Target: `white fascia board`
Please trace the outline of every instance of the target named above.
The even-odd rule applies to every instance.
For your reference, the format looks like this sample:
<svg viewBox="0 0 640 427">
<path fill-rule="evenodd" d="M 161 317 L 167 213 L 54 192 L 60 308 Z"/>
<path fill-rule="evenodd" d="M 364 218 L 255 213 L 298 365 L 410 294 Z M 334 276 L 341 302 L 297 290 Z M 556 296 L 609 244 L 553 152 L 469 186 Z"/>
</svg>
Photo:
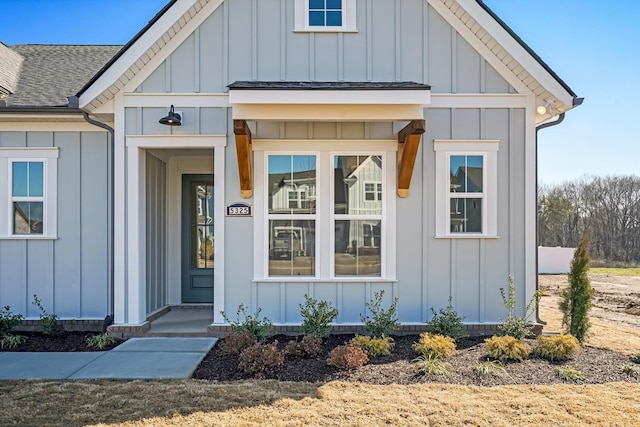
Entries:
<svg viewBox="0 0 640 427">
<path fill-rule="evenodd" d="M 227 144 L 227 135 L 156 135 L 152 136 L 148 135 L 128 135 L 126 138 L 126 147 L 149 148 L 212 148 L 220 146 L 225 147 Z"/>
<path fill-rule="evenodd" d="M 183 107 L 208 108 L 209 107 L 229 107 L 229 95 L 225 93 L 201 93 L 197 94 L 155 93 L 150 94 L 146 93 L 130 93 L 125 95 L 124 101 L 125 107 L 158 107 L 167 108 L 171 105 Z"/>
<path fill-rule="evenodd" d="M 425 105 L 430 103 L 430 90 L 424 90 L 236 90 L 230 89 L 229 94 L 229 104 L 289 104 L 293 105 L 304 104 L 348 104 L 369 105 L 373 104 L 386 105 Z"/>
<path fill-rule="evenodd" d="M 82 94 L 79 100 L 80 108 L 85 108 L 99 96 L 108 89 L 160 39 L 186 13 L 197 3 L 202 3 L 202 0 L 179 0 L 144 33 L 115 63 L 100 76 L 97 81 Z M 179 32 L 184 35 L 177 34 L 154 57 L 151 62 L 160 55 L 163 61 L 174 50 L 169 48 L 177 38 L 180 44 L 192 31 L 191 25 L 198 25 L 224 2 L 221 0 L 212 0 L 205 4 L 198 13 L 201 17 L 195 17 Z M 145 77 L 141 71 L 133 79 Z M 202 14 L 207 15 L 202 18 Z M 145 70 L 149 68 L 145 65 Z M 149 70 L 149 74 L 154 70 Z M 195 19 L 196 23 L 192 24 Z"/>
<path fill-rule="evenodd" d="M 370 104 L 366 105 L 320 104 L 237 104 L 232 107 L 232 118 L 239 120 L 304 121 L 333 121 L 337 122 L 360 121 L 370 122 L 381 121 L 407 121 L 417 119 L 424 119 L 424 106 L 419 104 L 399 105 L 390 105 Z"/>
<path fill-rule="evenodd" d="M 519 43 L 494 19 L 487 13 L 482 8 L 475 0 L 457 0 L 458 4 L 463 7 L 470 16 L 501 45 L 504 49 L 546 89 L 571 109 L 573 106 L 573 96 Z M 429 0 L 429 3 L 441 2 L 438 0 Z"/>
</svg>

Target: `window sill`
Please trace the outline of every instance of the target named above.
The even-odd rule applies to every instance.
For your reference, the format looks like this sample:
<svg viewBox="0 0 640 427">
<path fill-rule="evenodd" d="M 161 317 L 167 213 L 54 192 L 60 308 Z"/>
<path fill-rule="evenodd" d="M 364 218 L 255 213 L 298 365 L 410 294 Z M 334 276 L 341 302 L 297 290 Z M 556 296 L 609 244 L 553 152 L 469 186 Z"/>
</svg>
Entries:
<svg viewBox="0 0 640 427">
<path fill-rule="evenodd" d="M 451 234 L 449 235 L 435 235 L 433 239 L 500 239 L 500 236 L 494 235 L 469 234 Z"/>
<path fill-rule="evenodd" d="M 253 279 L 252 283 L 281 283 L 285 282 L 290 283 L 360 283 L 364 282 L 371 283 L 384 283 L 397 282 L 398 280 L 394 278 L 385 278 L 361 276 L 362 277 L 351 277 L 339 278 L 323 279 L 312 277 L 302 278 L 304 277 L 272 277 L 261 279 Z"/>
<path fill-rule="evenodd" d="M 308 28 L 294 29 L 293 32 L 296 33 L 353 33 L 358 33 L 358 30 L 352 29 L 337 28 L 327 27 L 325 28 L 321 27 L 316 28 Z"/>
</svg>

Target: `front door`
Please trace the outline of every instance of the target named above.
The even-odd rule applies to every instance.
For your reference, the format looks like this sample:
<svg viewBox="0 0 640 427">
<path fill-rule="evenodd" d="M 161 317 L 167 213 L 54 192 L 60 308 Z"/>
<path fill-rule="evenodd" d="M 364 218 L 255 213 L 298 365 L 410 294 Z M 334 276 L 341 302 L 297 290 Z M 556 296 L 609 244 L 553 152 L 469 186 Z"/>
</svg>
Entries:
<svg viewBox="0 0 640 427">
<path fill-rule="evenodd" d="M 182 190 L 182 303 L 213 303 L 214 250 L 213 185 L 213 175 L 183 175 Z"/>
</svg>

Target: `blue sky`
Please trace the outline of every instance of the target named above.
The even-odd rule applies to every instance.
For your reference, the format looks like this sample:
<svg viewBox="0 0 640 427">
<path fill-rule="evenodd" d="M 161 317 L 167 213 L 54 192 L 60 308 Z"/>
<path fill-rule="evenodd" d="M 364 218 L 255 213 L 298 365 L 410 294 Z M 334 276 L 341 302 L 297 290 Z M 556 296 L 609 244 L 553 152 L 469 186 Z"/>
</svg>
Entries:
<svg viewBox="0 0 640 427">
<path fill-rule="evenodd" d="M 539 134 L 539 180 L 543 183 L 556 183 L 580 178 L 586 175 L 611 175 L 638 174 L 640 159 L 640 109 L 634 105 L 634 99 L 640 99 L 640 86 L 636 81 L 640 75 L 640 0 L 485 0 L 486 4 L 492 9 L 585 101 L 583 105 L 567 114 L 564 122 L 558 126 L 542 130 Z M 8 45 L 30 43 L 53 44 L 124 44 L 132 37 L 166 4 L 167 0 L 0 0 L 3 19 L 0 28 L 0 40 Z"/>
</svg>

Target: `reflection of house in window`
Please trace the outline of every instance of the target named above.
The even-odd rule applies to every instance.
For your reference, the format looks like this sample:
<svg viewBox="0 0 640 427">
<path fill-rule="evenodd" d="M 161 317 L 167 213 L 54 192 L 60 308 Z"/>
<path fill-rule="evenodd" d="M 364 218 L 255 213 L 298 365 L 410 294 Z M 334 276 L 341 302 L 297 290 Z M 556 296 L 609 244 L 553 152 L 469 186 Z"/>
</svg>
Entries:
<svg viewBox="0 0 640 427">
<path fill-rule="evenodd" d="M 450 228 L 451 232 L 459 233 L 468 232 L 482 232 L 482 209 L 483 187 L 483 172 L 481 156 L 452 156 L 452 159 L 459 158 L 472 159 L 476 161 L 480 161 L 480 166 L 471 166 L 467 164 L 458 167 L 455 173 L 451 173 L 450 178 L 450 193 L 464 193 L 457 197 L 450 198 Z"/>
<path fill-rule="evenodd" d="M 280 173 L 269 174 L 269 207 L 270 213 L 307 213 L 315 211 L 316 188 L 316 171 L 315 170 L 302 171 L 284 174 Z"/>
<path fill-rule="evenodd" d="M 380 223 L 379 221 L 376 223 L 363 223 L 363 247 L 380 247 Z"/>
</svg>

